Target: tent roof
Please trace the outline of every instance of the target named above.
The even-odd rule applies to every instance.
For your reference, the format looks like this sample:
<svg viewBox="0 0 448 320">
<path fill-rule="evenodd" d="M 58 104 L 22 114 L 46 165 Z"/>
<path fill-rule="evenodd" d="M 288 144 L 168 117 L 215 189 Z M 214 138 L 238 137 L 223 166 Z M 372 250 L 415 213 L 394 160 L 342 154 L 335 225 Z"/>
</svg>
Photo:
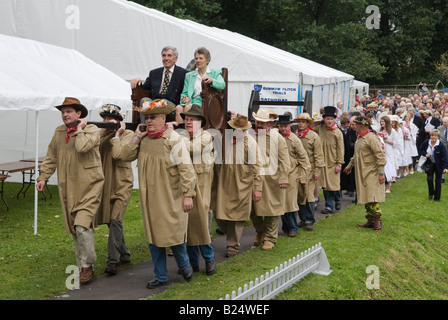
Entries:
<svg viewBox="0 0 448 320">
<path fill-rule="evenodd" d="M 53 107 L 61 104 L 65 97 L 76 97 L 90 110 L 95 109 L 105 103 L 113 103 L 121 106 L 123 110 L 131 110 L 130 88 L 128 83 L 113 73 L 87 58 L 75 50 L 62 48 L 32 40 L 0 35 L 0 61 L 2 61 L 2 67 L 0 71 L 0 110 L 57 110 Z"/>
<path fill-rule="evenodd" d="M 173 45 L 179 49 L 179 65 L 186 66 L 193 57 L 194 50 L 200 46 L 206 46 L 211 52 L 212 56 L 211 67 L 227 67 L 229 71 L 229 82 L 270 82 L 299 83 L 301 77 L 304 84 L 321 85 L 351 80 L 353 76 L 317 63 L 230 31 L 206 26 L 191 21 L 179 19 L 163 13 L 126 0 L 56 0 L 38 1 L 10 0 L 0 2 L 0 12 L 9 12 L 0 23 L 0 32 L 37 40 L 76 49 L 127 80 L 137 77 L 144 78 L 150 69 L 161 66 L 160 49 L 166 45 Z M 78 18 L 78 25 L 70 24 Z"/>
</svg>

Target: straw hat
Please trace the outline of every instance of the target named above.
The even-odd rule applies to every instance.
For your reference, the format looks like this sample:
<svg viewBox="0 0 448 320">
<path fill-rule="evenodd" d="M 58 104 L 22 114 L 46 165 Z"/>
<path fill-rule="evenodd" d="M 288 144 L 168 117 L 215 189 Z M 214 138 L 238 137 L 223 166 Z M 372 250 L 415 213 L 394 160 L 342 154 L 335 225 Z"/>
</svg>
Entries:
<svg viewBox="0 0 448 320">
<path fill-rule="evenodd" d="M 88 114 L 88 112 L 87 108 L 83 105 L 82 105 L 78 99 L 71 97 L 66 97 L 63 102 L 62 105 L 56 106 L 55 106 L 57 109 L 61 111 L 62 108 L 68 106 L 73 108 L 77 111 L 81 111 L 81 118 L 85 118 Z"/>
<path fill-rule="evenodd" d="M 228 122 L 228 123 L 232 128 L 237 129 L 245 130 L 251 128 L 252 126 L 253 125 L 249 122 L 247 117 L 243 115 L 237 114 L 236 116 L 229 121 Z"/>
<path fill-rule="evenodd" d="M 301 113 L 298 117 L 294 119 L 294 122 L 297 123 L 299 119 L 300 120 L 304 120 L 308 121 L 309 124 L 313 124 L 314 122 L 314 121 L 308 113 Z"/>
<path fill-rule="evenodd" d="M 275 120 L 270 117 L 270 113 L 271 114 L 269 111 L 261 109 L 259 109 L 257 113 L 254 113 L 253 111 L 253 116 L 257 121 L 264 122 L 271 122 Z"/>
<path fill-rule="evenodd" d="M 169 101 L 164 99 L 160 99 L 152 100 L 149 98 L 145 97 L 140 100 L 140 106 L 138 107 L 134 107 L 134 110 L 138 111 L 139 113 L 143 115 L 158 114 L 165 114 L 165 115 L 169 114 L 175 110 L 175 105 Z"/>
<path fill-rule="evenodd" d="M 399 118 L 398 115 L 389 115 L 389 119 L 390 117 L 391 122 L 394 121 L 399 122 Z"/>
</svg>

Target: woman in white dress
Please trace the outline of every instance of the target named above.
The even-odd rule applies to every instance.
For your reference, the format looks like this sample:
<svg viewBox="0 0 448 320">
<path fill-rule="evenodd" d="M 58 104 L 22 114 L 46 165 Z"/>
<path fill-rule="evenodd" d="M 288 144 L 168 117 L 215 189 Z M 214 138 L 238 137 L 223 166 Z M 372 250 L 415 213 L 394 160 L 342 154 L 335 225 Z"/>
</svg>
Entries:
<svg viewBox="0 0 448 320">
<path fill-rule="evenodd" d="M 389 116 L 381 116 L 380 121 L 381 128 L 377 134 L 383 139 L 384 143 L 385 152 L 386 158 L 385 174 L 386 178 L 386 193 L 390 193 L 390 187 L 392 182 L 395 182 L 396 172 L 397 174 L 396 165 L 396 156 L 394 147 L 395 141 L 397 137 L 396 131 L 391 128 L 391 122 Z"/>
<path fill-rule="evenodd" d="M 390 116 L 391 120 L 392 130 L 396 131 L 397 136 L 397 140 L 396 138 L 394 145 L 394 149 L 396 158 L 396 172 L 397 170 L 396 176 L 400 178 L 401 178 L 402 172 L 401 164 L 404 154 L 404 141 L 403 132 L 401 129 L 398 124 L 400 120 L 400 119 L 397 115 L 394 115 Z"/>
<path fill-rule="evenodd" d="M 411 137 L 411 133 L 409 129 L 405 126 L 405 122 L 401 119 L 398 120 L 399 127 L 402 131 L 403 135 L 403 156 L 400 163 L 400 170 L 403 176 L 406 177 L 409 173 L 409 167 L 412 163 L 411 150 L 412 144 Z"/>
<path fill-rule="evenodd" d="M 418 150 L 416 145 L 417 137 L 419 129 L 418 128 L 411 120 L 410 114 L 406 114 L 404 118 L 405 123 L 404 125 L 410 132 L 410 151 L 411 159 L 419 156 Z M 410 166 L 409 164 L 409 173 L 412 174 L 414 173 L 414 166 L 412 162 Z"/>
</svg>

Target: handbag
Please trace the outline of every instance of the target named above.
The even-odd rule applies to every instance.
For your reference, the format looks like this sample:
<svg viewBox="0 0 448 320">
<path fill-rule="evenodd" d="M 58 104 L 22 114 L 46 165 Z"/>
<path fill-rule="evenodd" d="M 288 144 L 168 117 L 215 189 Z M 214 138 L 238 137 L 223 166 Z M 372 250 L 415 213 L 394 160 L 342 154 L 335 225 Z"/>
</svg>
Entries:
<svg viewBox="0 0 448 320">
<path fill-rule="evenodd" d="M 433 171 L 433 163 L 430 158 L 427 158 L 424 164 L 423 165 L 423 169 L 426 174 L 431 174 Z"/>
</svg>

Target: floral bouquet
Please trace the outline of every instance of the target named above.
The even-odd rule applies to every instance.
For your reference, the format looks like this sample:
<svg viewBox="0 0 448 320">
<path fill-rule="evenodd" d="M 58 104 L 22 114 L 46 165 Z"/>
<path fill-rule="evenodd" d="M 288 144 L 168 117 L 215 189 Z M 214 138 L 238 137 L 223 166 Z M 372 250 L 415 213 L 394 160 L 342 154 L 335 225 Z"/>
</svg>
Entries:
<svg viewBox="0 0 448 320">
<path fill-rule="evenodd" d="M 379 131 L 378 134 L 383 140 L 387 140 L 388 139 L 388 135 L 386 131 Z"/>
<path fill-rule="evenodd" d="M 404 130 L 403 131 L 403 135 L 405 140 L 409 140 L 410 139 L 409 132 L 410 131 Z"/>
</svg>

